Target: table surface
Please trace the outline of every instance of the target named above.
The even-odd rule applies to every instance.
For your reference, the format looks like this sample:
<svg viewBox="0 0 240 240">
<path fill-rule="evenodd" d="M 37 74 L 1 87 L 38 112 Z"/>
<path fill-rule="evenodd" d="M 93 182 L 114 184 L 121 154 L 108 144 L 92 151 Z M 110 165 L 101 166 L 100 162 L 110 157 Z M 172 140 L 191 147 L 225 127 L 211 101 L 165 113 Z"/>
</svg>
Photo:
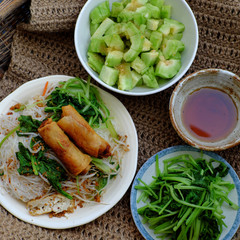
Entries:
<svg viewBox="0 0 240 240">
<path fill-rule="evenodd" d="M 32 0 L 30 8 L 31 14 L 31 19 L 29 23 L 19 25 L 13 39 L 11 52 L 12 58 L 8 69 L 0 81 L 0 101 L 23 83 L 43 76 L 59 74 L 81 77 L 87 79 L 87 74 L 78 60 L 74 46 L 74 26 L 78 15 L 85 1 L 73 0 L 66 1 L 62 0 L 49 1 L 45 0 Z M 198 23 L 199 31 L 199 45 L 196 57 L 187 74 L 206 68 L 219 68 L 226 69 L 240 75 L 240 23 L 239 19 L 240 7 L 240 0 L 187 0 L 194 13 Z M 116 206 L 94 221 L 85 225 L 70 229 L 60 230 L 51 230 L 31 225 L 16 218 L 0 206 L 0 239 L 100 239 L 142 239 L 132 219 L 129 203 L 130 191 L 129 189 L 124 196 Z M 113 93 L 126 107 L 133 119 L 138 133 L 139 145 L 138 170 L 147 159 L 159 151 L 168 147 L 185 144 L 181 138 L 177 135 L 170 122 L 168 110 L 169 99 L 175 86 L 157 94 L 140 97 L 131 97 Z M 240 177 L 240 145 L 217 153 L 227 160 Z M 239 230 L 233 239 L 240 239 Z"/>
</svg>

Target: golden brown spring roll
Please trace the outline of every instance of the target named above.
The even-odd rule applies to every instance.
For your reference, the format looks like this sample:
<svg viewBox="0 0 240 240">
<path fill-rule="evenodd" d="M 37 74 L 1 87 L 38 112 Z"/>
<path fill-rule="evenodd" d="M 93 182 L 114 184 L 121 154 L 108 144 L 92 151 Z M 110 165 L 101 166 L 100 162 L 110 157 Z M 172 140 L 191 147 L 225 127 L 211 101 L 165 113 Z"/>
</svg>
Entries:
<svg viewBox="0 0 240 240">
<path fill-rule="evenodd" d="M 50 119 L 49 119 L 45 121 L 44 121 L 38 129 L 38 131 L 41 136 L 45 142 L 55 153 L 69 172 L 76 176 L 82 172 L 85 172 L 85 169 L 89 169 L 89 164 L 91 160 L 90 156 L 83 153 L 72 143 L 68 137 L 58 125 Z"/>
<path fill-rule="evenodd" d="M 95 132 L 84 118 L 70 105 L 62 107 L 62 117 L 58 122 L 58 124 L 63 131 L 66 132 L 69 137 L 72 138 L 76 145 L 88 154 L 95 157 L 106 157 L 111 155 L 109 143 Z"/>
</svg>

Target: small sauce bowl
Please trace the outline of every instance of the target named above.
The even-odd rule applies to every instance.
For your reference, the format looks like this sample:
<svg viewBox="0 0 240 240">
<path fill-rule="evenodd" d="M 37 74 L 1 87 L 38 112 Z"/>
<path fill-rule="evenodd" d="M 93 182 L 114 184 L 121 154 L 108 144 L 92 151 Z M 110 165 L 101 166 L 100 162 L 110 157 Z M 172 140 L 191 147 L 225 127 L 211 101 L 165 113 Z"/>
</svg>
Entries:
<svg viewBox="0 0 240 240">
<path fill-rule="evenodd" d="M 225 70 L 219 69 L 204 69 L 189 75 L 181 80 L 175 88 L 171 96 L 169 108 L 170 116 L 171 121 L 174 128 L 180 137 L 188 144 L 197 148 L 209 151 L 218 151 L 227 149 L 237 145 L 240 143 L 240 77 L 233 73 Z M 190 130 L 189 126 L 186 125 L 186 121 L 184 121 L 183 112 L 186 105 L 187 100 L 195 93 L 200 90 L 205 89 L 214 89 L 228 95 L 232 101 L 236 112 L 235 116 L 231 116 L 235 118 L 235 122 L 232 126 L 229 132 L 228 132 L 220 138 L 216 139 L 213 135 L 213 138 L 204 137 L 197 134 Z M 219 103 L 218 106 L 221 109 L 225 105 Z M 220 118 L 216 120 L 216 125 L 222 120 Z M 205 100 L 205 105 L 207 105 L 202 107 L 208 107 Z M 194 111 L 196 115 L 197 111 Z M 211 122 L 209 118 L 209 123 Z"/>
</svg>

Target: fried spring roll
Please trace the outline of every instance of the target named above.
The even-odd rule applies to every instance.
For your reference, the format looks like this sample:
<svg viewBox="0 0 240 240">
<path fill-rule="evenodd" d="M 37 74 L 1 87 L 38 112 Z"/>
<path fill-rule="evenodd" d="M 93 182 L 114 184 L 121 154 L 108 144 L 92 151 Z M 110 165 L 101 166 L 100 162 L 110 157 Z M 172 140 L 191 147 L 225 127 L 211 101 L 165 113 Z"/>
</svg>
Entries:
<svg viewBox="0 0 240 240">
<path fill-rule="evenodd" d="M 85 170 L 89 169 L 89 164 L 91 160 L 90 156 L 83 153 L 72 143 L 68 137 L 58 125 L 50 119 L 49 119 L 45 121 L 44 121 L 38 129 L 38 131 L 41 136 L 45 142 L 55 153 L 69 172 L 76 176 L 82 172 L 86 172 Z"/>
<path fill-rule="evenodd" d="M 95 157 L 106 157 L 111 155 L 109 143 L 95 132 L 84 118 L 70 105 L 62 107 L 62 117 L 57 123 L 64 132 L 71 138 L 72 138 L 76 145 L 88 154 Z"/>
</svg>

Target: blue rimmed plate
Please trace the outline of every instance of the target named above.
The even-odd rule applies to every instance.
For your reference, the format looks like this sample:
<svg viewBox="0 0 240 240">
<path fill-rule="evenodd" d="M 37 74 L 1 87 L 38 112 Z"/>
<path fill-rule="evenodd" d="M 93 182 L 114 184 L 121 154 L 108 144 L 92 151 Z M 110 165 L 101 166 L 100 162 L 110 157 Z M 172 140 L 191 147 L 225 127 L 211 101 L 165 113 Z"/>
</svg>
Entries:
<svg viewBox="0 0 240 240">
<path fill-rule="evenodd" d="M 231 192 L 228 197 L 234 202 L 240 206 L 240 182 L 238 177 L 236 173 L 229 163 L 221 157 L 215 153 L 211 152 L 204 151 L 194 148 L 190 146 L 174 146 L 161 151 L 156 154 L 146 161 L 140 169 L 135 177 L 134 181 L 132 185 L 130 203 L 132 215 L 135 223 L 138 229 L 142 235 L 145 239 L 150 240 L 158 239 L 151 229 L 147 225 L 142 223 L 142 217 L 137 213 L 137 209 L 146 204 L 142 202 L 138 203 L 137 204 L 137 200 L 140 194 L 140 191 L 135 190 L 135 186 L 139 184 L 139 178 L 148 184 L 153 180 L 151 176 L 155 176 L 155 163 L 156 155 L 158 155 L 159 159 L 159 166 L 161 170 L 163 167 L 163 160 L 179 155 L 184 154 L 190 154 L 194 157 L 199 157 L 202 153 L 204 158 L 208 159 L 213 158 L 219 161 L 223 162 L 227 165 L 229 169 L 229 173 L 223 180 L 235 183 L 235 188 Z M 230 240 L 234 235 L 238 228 L 240 224 L 240 208 L 238 211 L 231 209 L 226 206 L 222 206 L 223 212 L 226 218 L 225 217 L 224 221 L 228 227 L 223 229 L 223 231 L 219 240 Z"/>
</svg>

